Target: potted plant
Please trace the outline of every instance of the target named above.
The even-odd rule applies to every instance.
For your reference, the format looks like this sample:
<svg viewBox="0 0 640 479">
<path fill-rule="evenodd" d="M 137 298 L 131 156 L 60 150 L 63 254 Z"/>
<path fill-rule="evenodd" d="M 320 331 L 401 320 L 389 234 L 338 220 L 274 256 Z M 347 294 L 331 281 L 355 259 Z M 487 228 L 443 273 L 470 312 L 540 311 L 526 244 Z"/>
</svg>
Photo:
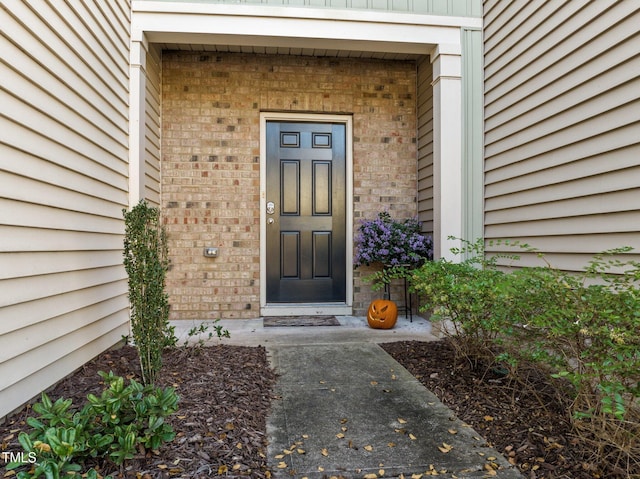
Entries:
<svg viewBox="0 0 640 479">
<path fill-rule="evenodd" d="M 359 228 L 356 240 L 356 254 L 354 260 L 355 266 L 368 265 L 379 263 L 385 267 L 414 267 L 418 266 L 427 259 L 432 259 L 433 249 L 432 238 L 421 233 L 421 224 L 416 219 L 408 218 L 400 221 L 392 219 L 388 212 L 380 212 L 376 219 L 363 221 Z"/>
<path fill-rule="evenodd" d="M 370 305 L 367 317 L 370 326 L 375 328 L 388 329 L 393 327 L 397 318 L 397 307 L 389 298 L 389 284 L 392 278 L 403 278 L 408 271 L 420 265 L 426 260 L 432 259 L 433 251 L 432 238 L 421 233 L 421 224 L 416 219 L 410 218 L 399 220 L 392 219 L 388 212 L 380 212 L 375 219 L 363 221 L 359 228 L 356 238 L 356 252 L 353 263 L 356 267 L 364 265 L 380 264 L 382 269 L 365 279 L 372 281 L 374 290 L 385 287 L 385 295 L 383 300 L 374 300 Z M 394 311 L 396 315 L 390 314 Z"/>
</svg>

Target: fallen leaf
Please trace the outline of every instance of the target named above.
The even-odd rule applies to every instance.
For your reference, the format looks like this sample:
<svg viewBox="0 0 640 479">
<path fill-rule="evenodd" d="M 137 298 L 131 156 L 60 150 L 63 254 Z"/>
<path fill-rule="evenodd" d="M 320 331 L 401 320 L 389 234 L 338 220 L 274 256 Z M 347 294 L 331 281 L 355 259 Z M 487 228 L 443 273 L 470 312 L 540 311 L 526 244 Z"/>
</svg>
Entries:
<svg viewBox="0 0 640 479">
<path fill-rule="evenodd" d="M 364 449 L 370 452 L 374 449 L 373 448 L 371 445 L 367 445 L 363 447 L 365 448 Z"/>
<path fill-rule="evenodd" d="M 302 437 L 304 439 L 308 439 L 309 437 L 309 435 L 305 434 L 303 434 Z"/>
<path fill-rule="evenodd" d="M 384 476 L 385 472 L 385 470 L 383 469 L 379 469 L 378 474 L 380 476 Z"/>
<path fill-rule="evenodd" d="M 489 415 L 485 415 L 483 418 L 485 421 L 490 422 L 488 421 L 493 421 L 494 419 L 495 418 Z"/>
<path fill-rule="evenodd" d="M 279 454 L 275 456 L 275 459 L 282 459 L 284 458 L 284 454 Z"/>
<path fill-rule="evenodd" d="M 159 469 L 163 469 L 163 470 L 168 468 L 168 466 L 164 464 L 160 464 L 157 466 Z"/>
<path fill-rule="evenodd" d="M 297 453 L 301 455 L 306 453 L 306 451 L 300 448 L 298 448 L 297 451 Z"/>
<path fill-rule="evenodd" d="M 325 448 L 324 447 L 321 451 L 321 454 L 326 457 L 329 455 L 328 450 Z"/>
<path fill-rule="evenodd" d="M 405 424 L 408 422 L 404 419 L 400 418 L 398 418 L 398 422 L 401 424 Z"/>
<path fill-rule="evenodd" d="M 453 446 L 444 442 L 443 441 L 442 446 L 438 446 L 438 448 L 442 453 L 446 453 L 450 452 L 453 448 Z"/>
<path fill-rule="evenodd" d="M 390 442 L 386 445 L 391 448 L 396 446 L 397 445 L 393 442 Z"/>
<path fill-rule="evenodd" d="M 448 429 L 448 432 L 453 435 L 457 434 L 458 431 L 454 429 Z"/>
<path fill-rule="evenodd" d="M 378 476 L 374 473 L 368 473 L 368 474 L 363 475 L 364 479 L 376 479 Z"/>
<path fill-rule="evenodd" d="M 493 468 L 491 464 L 485 464 L 484 467 L 486 475 L 487 476 L 496 476 L 497 474 L 496 470 Z"/>
<path fill-rule="evenodd" d="M 348 419 L 346 418 L 342 418 L 340 421 L 341 424 L 344 424 L 348 422 Z"/>
<path fill-rule="evenodd" d="M 378 383 L 378 382 L 374 380 L 375 381 L 371 381 L 370 384 L 373 385 L 377 385 Z"/>
<path fill-rule="evenodd" d="M 415 440 L 417 439 L 416 436 L 411 433 L 410 432 L 409 437 L 411 440 Z"/>
<path fill-rule="evenodd" d="M 281 461 L 280 461 L 277 466 L 278 468 L 283 469 L 288 467 L 286 463 L 287 462 Z"/>
<path fill-rule="evenodd" d="M 325 469 L 321 466 L 318 466 L 318 470 L 319 472 L 323 472 L 324 470 Z"/>
<path fill-rule="evenodd" d="M 342 432 L 346 432 L 347 431 L 347 427 L 343 426 L 341 428 Z"/>
<path fill-rule="evenodd" d="M 345 437 L 346 436 L 342 433 L 338 433 L 337 435 L 336 433 L 336 437 L 339 439 L 341 439 Z"/>
<path fill-rule="evenodd" d="M 397 377 L 394 373 L 391 377 L 392 380 L 397 380 Z"/>
</svg>

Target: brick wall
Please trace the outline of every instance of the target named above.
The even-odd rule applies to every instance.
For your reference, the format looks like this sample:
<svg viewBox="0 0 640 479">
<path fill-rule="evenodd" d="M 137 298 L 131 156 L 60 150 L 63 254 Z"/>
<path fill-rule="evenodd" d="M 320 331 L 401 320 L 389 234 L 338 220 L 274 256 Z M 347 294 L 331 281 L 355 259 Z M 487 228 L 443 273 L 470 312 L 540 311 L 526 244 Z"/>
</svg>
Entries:
<svg viewBox="0 0 640 479">
<path fill-rule="evenodd" d="M 372 218 L 382 209 L 387 209 L 396 217 L 416 216 L 416 68 L 413 62 L 284 56 L 175 52 L 163 52 L 162 145 L 162 210 L 168 234 L 172 267 L 166 280 L 174 319 L 254 318 L 259 316 L 259 201 L 260 173 L 259 116 L 261 111 L 279 111 L 353 114 L 354 231 L 362 218 Z M 373 295 L 368 284 L 361 285 L 361 276 L 368 271 L 359 269 L 354 272 L 354 313 L 363 315 Z M 205 246 L 220 247 L 220 258 L 205 258 L 202 253 Z"/>
</svg>

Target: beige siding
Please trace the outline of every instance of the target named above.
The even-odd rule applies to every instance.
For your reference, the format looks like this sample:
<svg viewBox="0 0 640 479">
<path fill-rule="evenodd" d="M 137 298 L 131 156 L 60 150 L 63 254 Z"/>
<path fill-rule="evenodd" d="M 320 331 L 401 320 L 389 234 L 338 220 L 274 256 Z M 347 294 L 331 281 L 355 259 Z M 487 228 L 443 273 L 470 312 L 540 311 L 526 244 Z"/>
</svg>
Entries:
<svg viewBox="0 0 640 479">
<path fill-rule="evenodd" d="M 546 253 L 556 267 L 578 269 L 592 253 L 615 247 L 628 245 L 640 250 L 640 33 L 640 3 L 624 1 L 521 1 L 511 2 L 485 1 L 485 235 L 487 239 L 508 238 L 524 241 Z M 532 257 L 527 263 L 536 263 Z"/>
<path fill-rule="evenodd" d="M 123 223 L 121 210 L 128 205 L 128 78 L 130 6 L 128 0 L 87 2 L 76 0 L 65 2 L 5 2 L 0 9 L 0 153 L 0 365 L 0 418 L 119 340 L 128 330 L 128 305 L 122 255 Z"/>
<path fill-rule="evenodd" d="M 161 57 L 162 53 L 157 45 L 151 45 L 146 58 L 146 87 L 145 98 L 146 102 L 145 143 L 145 197 L 149 203 L 160 206 L 160 160 L 161 128 L 160 114 L 161 110 Z"/>
<path fill-rule="evenodd" d="M 418 62 L 417 79 L 418 101 L 417 107 L 418 123 L 417 127 L 418 169 L 418 217 L 423 225 L 423 231 L 432 234 L 434 217 L 433 212 L 434 205 L 433 198 L 433 100 L 433 89 L 431 85 L 433 74 L 429 57 L 424 57 Z"/>
</svg>

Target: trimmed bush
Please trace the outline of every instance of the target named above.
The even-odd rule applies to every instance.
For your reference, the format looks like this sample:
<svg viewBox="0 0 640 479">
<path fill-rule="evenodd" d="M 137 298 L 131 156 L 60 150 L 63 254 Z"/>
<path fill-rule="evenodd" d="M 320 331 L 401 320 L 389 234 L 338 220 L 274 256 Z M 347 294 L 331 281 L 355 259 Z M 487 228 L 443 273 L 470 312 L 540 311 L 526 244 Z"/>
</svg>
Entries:
<svg viewBox="0 0 640 479">
<path fill-rule="evenodd" d="M 131 307 L 131 325 L 134 344 L 138 350 L 142 372 L 142 381 L 146 386 L 153 383 L 162 363 L 162 350 L 167 346 L 175 345 L 177 340 L 168 322 L 169 310 L 168 296 L 165 291 L 165 279 L 169 264 L 167 254 L 166 234 L 160 223 L 160 209 L 149 207 L 145 201 L 142 201 L 130 211 L 123 210 L 125 222 L 124 264 L 128 277 L 129 298 Z"/>
<path fill-rule="evenodd" d="M 582 272 L 574 273 L 558 270 L 549 265 L 516 269 L 508 273 L 499 270 L 497 258 L 486 258 L 482 240 L 453 252 L 465 255 L 469 258 L 457 263 L 442 259 L 424 264 L 409 277 L 412 290 L 420 294 L 424 301 L 422 310 L 432 311 L 432 317 L 447 322 L 443 330 L 449 337 L 459 356 L 472 364 L 495 368 L 496 361 L 519 382 L 518 365 L 523 362 L 536 364 L 547 375 L 550 383 L 568 385 L 557 389 L 568 405 L 568 414 L 579 437 L 589 443 L 603 463 L 618 471 L 640 471 L 640 336 L 640 263 L 625 258 L 632 248 L 618 248 L 595 255 Z M 518 248 L 533 251 L 528 245 L 514 245 Z"/>
</svg>

